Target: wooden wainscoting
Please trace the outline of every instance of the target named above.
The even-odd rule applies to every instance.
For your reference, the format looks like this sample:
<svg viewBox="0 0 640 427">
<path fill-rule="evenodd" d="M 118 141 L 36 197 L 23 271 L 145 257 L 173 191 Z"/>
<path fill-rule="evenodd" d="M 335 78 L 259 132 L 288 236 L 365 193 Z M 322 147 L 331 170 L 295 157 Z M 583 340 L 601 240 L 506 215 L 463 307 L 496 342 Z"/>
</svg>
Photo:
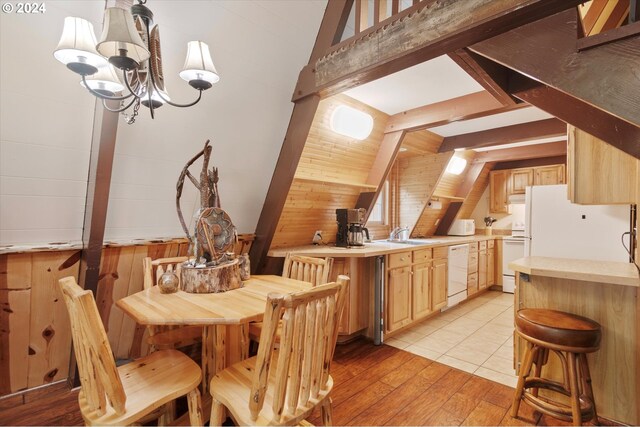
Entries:
<svg viewBox="0 0 640 427">
<path fill-rule="evenodd" d="M 0 379 L 0 396 L 67 379 L 71 352 L 71 332 L 66 308 L 59 292 L 58 279 L 68 276 L 78 277 L 81 253 L 79 249 L 0 254 Z M 117 358 L 126 359 L 147 354 L 146 328 L 138 325 L 115 306 L 114 302 L 123 297 L 142 290 L 143 265 L 142 260 L 148 256 L 154 259 L 186 255 L 188 247 L 187 239 L 176 239 L 160 243 L 144 242 L 133 245 L 107 245 L 103 251 L 96 300 L 100 314 L 106 327 L 111 346 Z M 253 234 L 239 235 L 238 253 L 247 253 L 254 238 Z"/>
</svg>

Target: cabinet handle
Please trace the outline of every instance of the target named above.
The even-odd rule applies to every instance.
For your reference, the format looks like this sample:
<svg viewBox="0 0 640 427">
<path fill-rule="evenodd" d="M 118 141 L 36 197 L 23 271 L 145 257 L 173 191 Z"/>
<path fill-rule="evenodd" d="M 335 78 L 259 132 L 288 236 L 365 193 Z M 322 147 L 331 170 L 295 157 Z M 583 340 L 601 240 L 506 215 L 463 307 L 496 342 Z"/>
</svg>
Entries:
<svg viewBox="0 0 640 427">
<path fill-rule="evenodd" d="M 401 257 L 400 260 L 403 261 L 406 259 L 403 257 Z"/>
</svg>

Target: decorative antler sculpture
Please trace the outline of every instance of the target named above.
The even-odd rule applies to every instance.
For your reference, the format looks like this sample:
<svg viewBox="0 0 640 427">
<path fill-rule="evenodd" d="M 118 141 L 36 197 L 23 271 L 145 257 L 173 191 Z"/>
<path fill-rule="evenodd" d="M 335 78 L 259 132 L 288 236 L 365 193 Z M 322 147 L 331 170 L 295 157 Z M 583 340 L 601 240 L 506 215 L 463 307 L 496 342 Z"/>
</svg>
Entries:
<svg viewBox="0 0 640 427">
<path fill-rule="evenodd" d="M 221 208 L 217 185 L 219 177 L 217 168 L 208 169 L 212 148 L 208 139 L 202 150 L 187 162 L 180 175 L 176 187 L 176 208 L 181 225 L 191 243 L 189 252 L 194 256 L 183 265 L 181 286 L 185 291 L 197 293 L 218 292 L 234 289 L 241 286 L 241 282 L 239 262 L 233 251 L 235 245 L 237 241 L 237 232 L 228 214 Z M 193 234 L 190 234 L 180 207 L 180 200 L 184 185 L 185 178 L 188 178 L 200 193 L 200 208 L 196 213 Z M 203 162 L 199 182 L 187 169 L 203 156 Z M 247 261 L 245 256 L 242 261 Z"/>
</svg>

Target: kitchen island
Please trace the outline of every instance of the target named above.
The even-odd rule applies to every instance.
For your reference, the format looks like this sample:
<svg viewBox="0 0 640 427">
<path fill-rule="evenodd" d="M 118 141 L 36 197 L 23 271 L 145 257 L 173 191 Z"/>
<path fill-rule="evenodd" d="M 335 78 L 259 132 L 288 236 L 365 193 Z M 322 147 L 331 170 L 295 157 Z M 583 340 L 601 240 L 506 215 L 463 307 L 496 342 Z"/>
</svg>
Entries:
<svg viewBox="0 0 640 427">
<path fill-rule="evenodd" d="M 631 263 L 565 259 L 542 257 L 526 257 L 509 263 L 509 267 L 516 272 L 515 309 L 528 308 L 545 308 L 563 311 L 587 317 L 600 323 L 602 327 L 602 338 L 600 351 L 588 355 L 597 409 L 600 416 L 630 425 L 638 425 L 640 421 L 640 406 L 637 401 L 640 394 L 640 304 L 639 298 L 640 282 L 637 269 Z M 551 357 L 542 374 L 558 380 L 562 379 L 560 364 L 556 357 Z M 520 366 L 524 346 L 520 339 L 516 339 L 514 347 L 516 367 Z"/>
<path fill-rule="evenodd" d="M 268 252 L 270 257 L 285 257 L 287 253 L 308 256 L 334 258 L 331 281 L 341 274 L 349 276 L 351 281 L 340 330 L 343 339 L 362 333 L 380 343 L 384 336 L 393 335 L 427 317 L 436 314 L 447 305 L 448 265 L 448 247 L 454 245 L 469 244 L 467 289 L 469 297 L 486 290 L 492 285 L 502 283 L 502 249 L 500 236 L 476 236 L 458 237 L 448 236 L 420 239 L 412 239 L 407 243 L 398 243 L 386 241 L 375 241 L 356 248 L 344 248 L 326 245 L 294 247 L 275 249 Z"/>
</svg>

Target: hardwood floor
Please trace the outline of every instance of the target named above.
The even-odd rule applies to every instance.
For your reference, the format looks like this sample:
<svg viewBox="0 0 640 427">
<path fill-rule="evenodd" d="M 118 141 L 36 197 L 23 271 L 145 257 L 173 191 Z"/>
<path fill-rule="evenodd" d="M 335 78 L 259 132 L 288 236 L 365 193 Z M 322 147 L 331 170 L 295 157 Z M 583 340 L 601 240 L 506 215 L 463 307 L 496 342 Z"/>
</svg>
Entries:
<svg viewBox="0 0 640 427">
<path fill-rule="evenodd" d="M 526 404 L 521 405 L 519 419 L 508 416 L 514 392 L 512 388 L 467 373 L 390 346 L 375 346 L 363 339 L 337 347 L 332 373 L 334 379 L 333 402 L 333 425 L 562 425 L 568 424 L 533 412 Z M 57 389 L 51 393 L 39 395 L 37 399 L 25 399 L 24 405 L 14 406 L 0 402 L 0 425 L 83 425 L 77 403 L 77 392 Z M 318 412 L 309 421 L 317 425 L 322 424 Z"/>
</svg>

